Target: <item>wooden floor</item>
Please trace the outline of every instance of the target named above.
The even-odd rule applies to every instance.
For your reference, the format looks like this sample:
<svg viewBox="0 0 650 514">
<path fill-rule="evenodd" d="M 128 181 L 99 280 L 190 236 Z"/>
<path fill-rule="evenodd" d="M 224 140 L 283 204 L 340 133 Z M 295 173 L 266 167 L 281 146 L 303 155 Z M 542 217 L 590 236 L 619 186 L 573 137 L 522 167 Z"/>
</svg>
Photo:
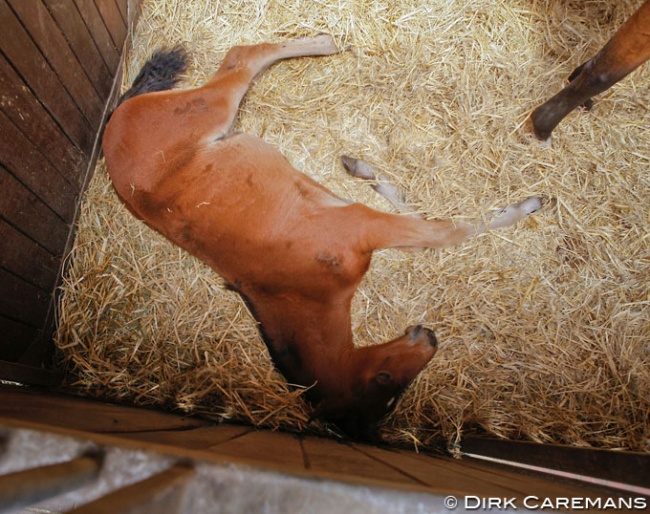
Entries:
<svg viewBox="0 0 650 514">
<path fill-rule="evenodd" d="M 558 498 L 610 496 L 614 494 L 586 489 L 570 482 L 561 483 L 472 460 L 458 460 L 447 457 L 418 454 L 412 452 L 307 436 L 301 437 L 286 433 L 257 430 L 251 427 L 225 424 L 215 425 L 207 421 L 151 410 L 128 407 L 21 389 L 0 387 L 0 424 L 7 430 L 21 429 L 43 431 L 59 436 L 88 439 L 103 447 L 119 447 L 129 451 L 145 451 L 170 458 L 259 471 L 274 476 L 293 477 L 311 484 L 340 484 L 357 492 L 369 487 L 379 491 L 387 491 L 404 501 L 411 497 L 418 504 L 430 502 L 431 511 L 445 512 L 444 497 L 512 498 L 520 512 L 525 497 Z"/>
</svg>

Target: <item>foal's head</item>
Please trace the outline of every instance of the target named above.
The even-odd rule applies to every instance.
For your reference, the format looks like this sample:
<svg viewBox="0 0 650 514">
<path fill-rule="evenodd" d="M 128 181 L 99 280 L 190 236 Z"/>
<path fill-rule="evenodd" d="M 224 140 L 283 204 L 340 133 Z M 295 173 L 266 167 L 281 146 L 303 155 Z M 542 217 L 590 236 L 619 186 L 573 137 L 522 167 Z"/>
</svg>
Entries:
<svg viewBox="0 0 650 514">
<path fill-rule="evenodd" d="M 404 335 L 385 344 L 368 346 L 354 350 L 350 357 L 349 373 L 341 374 L 338 384 L 321 390 L 320 398 L 314 398 L 315 407 L 314 418 L 321 418 L 334 423 L 348 435 L 354 438 L 371 439 L 375 437 L 378 422 L 393 409 L 398 398 L 418 374 L 437 352 L 437 341 L 433 331 L 419 326 L 415 326 L 408 329 Z"/>
</svg>

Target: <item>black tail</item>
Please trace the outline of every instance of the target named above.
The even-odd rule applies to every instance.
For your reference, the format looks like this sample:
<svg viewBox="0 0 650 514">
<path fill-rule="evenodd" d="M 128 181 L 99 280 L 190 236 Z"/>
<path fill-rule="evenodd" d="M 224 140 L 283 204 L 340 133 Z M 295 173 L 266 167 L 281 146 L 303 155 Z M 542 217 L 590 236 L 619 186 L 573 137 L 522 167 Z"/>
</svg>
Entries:
<svg viewBox="0 0 650 514">
<path fill-rule="evenodd" d="M 131 98 L 142 94 L 172 89 L 180 79 L 179 75 L 186 71 L 188 64 L 188 55 L 183 47 L 178 46 L 171 50 L 159 50 L 155 52 L 142 68 L 132 84 L 131 88 L 124 93 L 120 98 L 117 105 L 122 103 Z"/>
</svg>

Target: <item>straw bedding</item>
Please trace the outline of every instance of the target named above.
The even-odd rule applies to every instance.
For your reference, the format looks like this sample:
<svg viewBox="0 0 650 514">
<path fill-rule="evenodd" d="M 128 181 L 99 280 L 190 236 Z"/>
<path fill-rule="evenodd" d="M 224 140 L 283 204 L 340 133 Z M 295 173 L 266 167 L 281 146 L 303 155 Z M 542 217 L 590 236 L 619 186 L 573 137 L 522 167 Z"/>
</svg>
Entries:
<svg viewBox="0 0 650 514">
<path fill-rule="evenodd" d="M 556 129 L 550 149 L 528 139 L 520 127 L 531 109 L 559 90 L 573 68 L 595 53 L 640 3 L 636 1 L 497 0 L 247 1 L 145 1 L 126 63 L 125 88 L 154 49 L 184 42 L 194 58 L 182 88 L 200 84 L 215 71 L 228 47 L 325 32 L 334 34 L 345 54 L 286 61 L 271 68 L 256 81 L 242 105 L 236 128 L 263 137 L 282 151 L 295 166 L 341 195 L 386 211 L 392 208 L 366 185 L 344 174 L 337 156 L 345 153 L 365 159 L 407 191 L 413 204 L 432 217 L 472 218 L 533 194 L 553 199 L 545 209 L 516 227 L 486 234 L 455 248 L 415 253 L 379 251 L 353 303 L 353 328 L 358 345 L 387 341 L 417 322 L 435 329 L 441 343 L 438 354 L 403 397 L 382 430 L 386 440 L 394 444 L 445 445 L 453 451 L 467 432 L 478 431 L 503 438 L 650 451 L 650 239 L 646 233 L 650 217 L 650 122 L 648 68 L 644 67 L 599 98 L 592 113 L 574 112 Z M 327 433 L 330 428 L 308 421 L 309 409 L 272 366 L 254 322 L 242 301 L 209 269 L 131 217 L 115 197 L 101 162 L 81 205 L 77 239 L 68 264 L 59 313 L 58 347 L 69 370 L 67 388 L 88 395 L 281 429 Z"/>
</svg>

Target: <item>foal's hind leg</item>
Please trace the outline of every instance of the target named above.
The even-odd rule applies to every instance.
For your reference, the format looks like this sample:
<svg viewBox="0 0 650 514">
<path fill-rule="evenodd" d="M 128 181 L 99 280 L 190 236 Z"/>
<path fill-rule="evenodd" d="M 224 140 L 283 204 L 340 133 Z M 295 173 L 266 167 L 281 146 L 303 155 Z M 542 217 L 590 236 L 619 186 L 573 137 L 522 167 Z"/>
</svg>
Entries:
<svg viewBox="0 0 650 514">
<path fill-rule="evenodd" d="M 456 222 L 452 220 L 427 220 L 410 216 L 395 215 L 376 211 L 359 204 L 352 205 L 347 209 L 356 209 L 363 221 L 356 224 L 363 227 L 363 233 L 359 239 L 364 242 L 364 251 L 372 251 L 383 248 L 415 249 L 420 248 L 442 248 L 456 245 L 472 237 L 491 230 L 507 227 L 513 225 L 527 216 L 541 209 L 545 202 L 541 197 L 530 197 L 522 201 L 498 210 L 490 214 L 485 221 L 473 222 Z"/>
<path fill-rule="evenodd" d="M 417 213 L 417 209 L 407 201 L 405 192 L 390 182 L 390 180 L 383 174 L 376 172 L 374 168 L 362 160 L 343 155 L 341 158 L 344 167 L 348 174 L 354 177 L 364 179 L 372 182 L 372 188 L 379 194 L 385 198 L 401 213 L 420 218 L 422 217 Z"/>
<path fill-rule="evenodd" d="M 370 223 L 360 223 L 367 228 L 367 233 L 362 239 L 370 246 L 365 250 L 373 250 L 392 247 L 405 249 L 424 248 L 440 248 L 456 245 L 474 236 L 490 230 L 507 227 L 542 208 L 544 201 L 541 197 L 532 197 L 491 213 L 486 222 L 468 223 L 449 220 L 426 220 L 417 213 L 415 208 L 405 201 L 405 193 L 391 183 L 364 161 L 346 156 L 342 156 L 343 164 L 349 175 L 374 182 L 372 187 L 380 194 L 386 198 L 401 212 L 410 216 L 398 216 L 368 209 L 363 206 L 359 207 L 363 212 L 364 219 Z"/>
<path fill-rule="evenodd" d="M 207 133 L 208 142 L 217 141 L 226 135 L 232 126 L 240 103 L 254 78 L 261 72 L 277 61 L 289 58 L 297 57 L 327 55 L 338 53 L 338 49 L 332 37 L 328 35 L 321 35 L 311 38 L 302 38 L 275 44 L 266 43 L 250 46 L 237 46 L 228 51 L 218 71 L 200 90 L 202 95 L 218 111 L 214 114 L 211 124 L 213 128 Z"/>
</svg>

